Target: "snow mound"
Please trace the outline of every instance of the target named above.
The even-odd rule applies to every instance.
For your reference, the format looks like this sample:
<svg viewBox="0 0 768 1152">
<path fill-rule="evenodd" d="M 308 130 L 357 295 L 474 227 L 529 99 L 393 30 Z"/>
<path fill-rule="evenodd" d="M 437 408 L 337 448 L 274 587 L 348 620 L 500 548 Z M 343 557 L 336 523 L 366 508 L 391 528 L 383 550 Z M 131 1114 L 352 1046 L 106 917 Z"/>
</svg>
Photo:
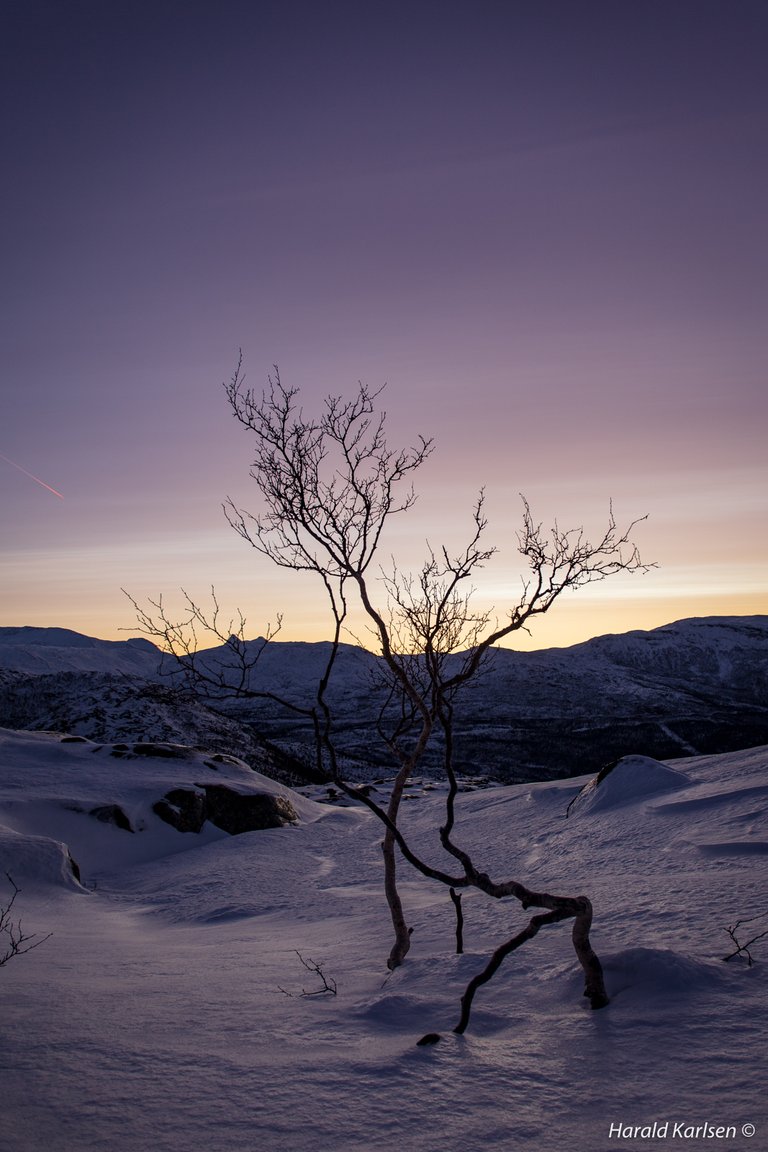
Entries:
<svg viewBox="0 0 768 1152">
<path fill-rule="evenodd" d="M 570 805 L 569 814 L 574 812 L 587 813 L 607 810 L 637 802 L 660 793 L 674 791 L 687 786 L 691 782 L 686 774 L 652 758 L 640 755 L 630 755 L 622 758 L 610 767 L 602 771 L 582 789 Z"/>
<path fill-rule="evenodd" d="M 678 999 L 683 996 L 720 987 L 727 982 L 729 974 L 718 960 L 709 962 L 697 960 L 671 949 L 644 947 L 636 947 L 625 950 L 603 959 L 607 988 L 612 999 L 630 990 L 644 999 L 652 1000 L 658 997 L 671 997 Z"/>
<path fill-rule="evenodd" d="M 378 997 L 366 1005 L 358 1014 L 364 1021 L 389 1028 L 413 1031 L 421 1027 L 421 1018 L 430 1010 L 430 1006 L 425 1007 L 424 1000 L 414 995 L 392 994 Z"/>
<path fill-rule="evenodd" d="M 80 892 L 86 891 L 79 882 L 78 869 L 65 843 L 48 837 L 21 834 L 0 824 L 0 874 L 8 877 L 22 889 L 31 885 L 37 888 L 50 886 L 66 888 Z"/>
</svg>

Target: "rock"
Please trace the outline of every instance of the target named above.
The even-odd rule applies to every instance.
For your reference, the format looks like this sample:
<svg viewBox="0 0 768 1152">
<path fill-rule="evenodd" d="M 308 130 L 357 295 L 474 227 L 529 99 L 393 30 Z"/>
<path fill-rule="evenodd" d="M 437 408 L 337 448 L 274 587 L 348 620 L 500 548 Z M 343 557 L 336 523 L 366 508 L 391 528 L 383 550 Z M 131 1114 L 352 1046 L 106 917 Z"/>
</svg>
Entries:
<svg viewBox="0 0 768 1152">
<path fill-rule="evenodd" d="M 187 747 L 165 743 L 146 742 L 134 743 L 132 749 L 135 755 L 150 757 L 163 758 L 184 759 L 188 757 L 191 750 Z"/>
<path fill-rule="evenodd" d="M 207 817 L 207 805 L 205 793 L 188 789 L 172 789 L 164 798 L 153 805 L 153 811 L 163 820 L 181 832 L 190 832 L 197 833 L 201 831 Z"/>
<path fill-rule="evenodd" d="M 298 821 L 298 816 L 292 804 L 286 797 L 265 793 L 240 793 L 225 785 L 197 785 L 195 789 L 173 789 L 153 806 L 153 811 L 163 820 L 182 832 L 200 832 L 206 820 L 231 835 L 277 827 Z"/>
<path fill-rule="evenodd" d="M 134 831 L 128 817 L 122 808 L 117 804 L 110 804 L 95 807 L 89 810 L 91 815 L 101 822 L 113 824 L 123 830 L 130 832 Z"/>
<path fill-rule="evenodd" d="M 224 785 L 204 785 L 208 807 L 208 817 L 216 826 L 233 835 L 251 831 L 277 827 L 298 821 L 298 816 L 293 806 L 286 797 L 267 793 L 239 793 Z"/>
<path fill-rule="evenodd" d="M 82 883 L 82 879 L 81 870 L 68 848 L 67 849 L 67 861 L 72 875 L 79 885 Z"/>
</svg>

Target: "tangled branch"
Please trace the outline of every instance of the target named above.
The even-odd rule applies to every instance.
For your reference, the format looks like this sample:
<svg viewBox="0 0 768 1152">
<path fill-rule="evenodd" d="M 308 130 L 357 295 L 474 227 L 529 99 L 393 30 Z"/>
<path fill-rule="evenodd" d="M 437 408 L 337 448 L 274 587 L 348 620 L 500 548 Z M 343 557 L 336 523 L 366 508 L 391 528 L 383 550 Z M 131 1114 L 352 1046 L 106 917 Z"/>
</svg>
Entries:
<svg viewBox="0 0 768 1152">
<path fill-rule="evenodd" d="M 304 999 L 328 994 L 337 996 L 337 984 L 333 978 L 327 976 L 322 967 L 322 962 L 317 962 L 309 958 L 305 958 L 297 949 L 295 953 L 305 969 L 319 978 L 322 986 L 311 990 L 302 989 L 300 996 Z M 295 994 L 286 990 L 280 986 L 278 986 L 280 992 L 293 999 Z"/>
<path fill-rule="evenodd" d="M 51 937 L 51 933 L 38 939 L 36 934 L 28 934 L 24 932 L 21 919 L 13 919 L 13 909 L 20 890 L 9 873 L 5 874 L 13 890 L 9 902 L 4 906 L 0 906 L 0 967 L 4 966 L 12 958 L 23 955 L 38 947 Z"/>
<path fill-rule="evenodd" d="M 757 933 L 744 943 L 740 943 L 736 935 L 737 930 L 743 925 L 753 923 L 758 917 L 754 917 L 737 920 L 735 924 L 722 929 L 728 934 L 735 946 L 735 950 L 722 958 L 726 962 L 743 953 L 746 955 L 748 967 L 752 967 L 754 963 L 754 959 L 750 951 L 751 946 L 768 935 L 768 929 Z"/>
</svg>

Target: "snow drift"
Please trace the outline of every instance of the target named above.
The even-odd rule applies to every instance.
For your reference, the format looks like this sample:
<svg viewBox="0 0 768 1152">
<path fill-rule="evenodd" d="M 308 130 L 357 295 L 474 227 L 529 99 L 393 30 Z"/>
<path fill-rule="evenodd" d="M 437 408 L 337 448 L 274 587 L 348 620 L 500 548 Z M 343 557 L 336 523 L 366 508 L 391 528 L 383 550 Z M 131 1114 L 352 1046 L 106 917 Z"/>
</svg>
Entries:
<svg viewBox="0 0 768 1152">
<path fill-rule="evenodd" d="M 456 833 L 493 872 L 555 891 L 587 891 L 595 906 L 592 941 L 603 960 L 611 1004 L 591 1013 L 566 932 L 549 927 L 512 957 L 476 998 L 469 1033 L 453 1036 L 461 992 L 492 951 L 528 915 L 472 892 L 465 895 L 465 954 L 455 955 L 453 910 L 445 889 L 401 867 L 402 894 L 415 928 L 411 953 L 396 973 L 384 968 L 389 939 L 381 881 L 380 826 L 367 810 L 334 807 L 252 775 L 253 789 L 274 789 L 295 804 L 299 823 L 235 836 L 206 825 L 200 833 L 179 833 L 152 813 L 152 799 L 178 784 L 216 778 L 245 789 L 249 770 L 233 762 L 206 768 L 207 754 L 111 757 L 108 748 L 40 733 L 3 733 L 0 740 L 0 816 L 3 862 L 25 873 L 17 905 L 27 930 L 50 940 L 0 970 L 3 1018 L 0 1052 L 7 1152 L 131 1152 L 147 1147 L 173 1152 L 204 1146 L 212 1152 L 392 1152 L 454 1152 L 494 1147 L 540 1152 L 613 1148 L 611 1125 L 650 1125 L 656 1121 L 756 1126 L 755 1149 L 768 1138 L 765 1096 L 766 950 L 756 943 L 752 968 L 741 955 L 725 965 L 726 927 L 748 917 L 767 926 L 768 855 L 750 849 L 768 841 L 768 748 L 665 763 L 622 764 L 590 791 L 578 818 L 565 820 L 567 806 L 587 779 L 485 789 L 459 795 Z M 406 835 L 440 861 L 435 831 L 443 817 L 444 792 L 434 788 L 414 794 L 404 813 Z M 93 817 L 86 808 L 118 802 L 141 830 L 133 833 Z M 81 862 L 87 894 L 60 870 L 64 843 Z M 318 964 L 337 986 L 337 995 L 323 993 L 300 958 Z M 415 1039 L 433 1029 L 444 1037 L 432 1048 L 416 1048 Z M 633 1148 L 667 1146 L 635 1140 Z"/>
</svg>

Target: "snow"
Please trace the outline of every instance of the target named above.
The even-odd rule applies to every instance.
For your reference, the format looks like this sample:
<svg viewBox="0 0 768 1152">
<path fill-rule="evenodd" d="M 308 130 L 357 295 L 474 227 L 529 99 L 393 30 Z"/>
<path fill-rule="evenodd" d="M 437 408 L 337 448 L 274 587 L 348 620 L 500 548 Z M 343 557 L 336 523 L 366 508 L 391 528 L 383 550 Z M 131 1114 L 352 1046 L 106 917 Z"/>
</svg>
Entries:
<svg viewBox="0 0 768 1152">
<path fill-rule="evenodd" d="M 62 628 L 21 627 L 0 627 L 0 667 L 37 675 L 62 671 L 97 671 L 156 677 L 162 661 L 162 654 L 152 643 L 140 636 L 123 641 L 105 641 Z"/>
<path fill-rule="evenodd" d="M 636 755 L 622 757 L 617 763 L 591 780 L 577 796 L 570 810 L 576 813 L 605 810 L 626 804 L 658 792 L 671 791 L 685 787 L 690 781 L 685 774 L 647 756 Z"/>
<path fill-rule="evenodd" d="M 176 758 L 115 758 L 108 745 L 63 741 L 55 734 L 1 732 L 0 737 L 0 872 L 8 870 L 21 890 L 15 906 L 27 932 L 52 938 L 0 969 L 2 1016 L 3 1148 L 10 1152 L 135 1152 L 139 1150 L 229 1152 L 465 1152 L 488 1147 L 546 1152 L 666 1148 L 672 1139 L 610 1136 L 611 1125 L 734 1125 L 735 1137 L 686 1139 L 684 1147 L 768 1148 L 768 1107 L 765 1101 L 768 939 L 754 946 L 755 963 L 721 960 L 731 945 L 723 928 L 751 915 L 768 928 L 768 748 L 663 763 L 629 756 L 565 813 L 589 778 L 475 790 L 459 796 L 457 835 L 492 875 L 566 894 L 589 893 L 595 908 L 593 943 L 604 964 L 611 1004 L 597 1013 L 587 1007 L 567 925 L 549 927 L 506 960 L 494 980 L 478 992 L 468 1033 L 453 1035 L 463 989 L 497 944 L 528 920 L 515 901 L 493 902 L 477 892 L 464 895 L 466 953 L 455 956 L 453 910 L 444 888 L 401 867 L 402 893 L 415 934 L 406 964 L 390 975 L 383 962 L 391 946 L 381 882 L 380 826 L 367 809 L 326 805 L 283 788 L 232 760 L 207 768 L 205 753 L 184 753 Z M 155 817 L 150 804 L 170 787 L 206 779 L 206 772 L 237 787 L 286 793 L 301 814 L 298 825 L 230 837 L 207 826 L 200 835 L 179 833 Z M 405 831 L 432 861 L 447 865 L 433 834 L 441 820 L 444 792 L 418 789 L 404 809 Z M 89 807 L 120 802 L 143 830 L 131 833 L 93 819 Z M 338 993 L 306 996 L 320 985 L 296 954 L 320 964 Z M 67 873 L 62 843 L 82 867 L 82 885 Z M 442 1037 L 433 1047 L 416 1047 L 417 1038 L 433 1030 Z M 748 1122 L 758 1130 L 751 1141 L 740 1134 Z"/>
</svg>

